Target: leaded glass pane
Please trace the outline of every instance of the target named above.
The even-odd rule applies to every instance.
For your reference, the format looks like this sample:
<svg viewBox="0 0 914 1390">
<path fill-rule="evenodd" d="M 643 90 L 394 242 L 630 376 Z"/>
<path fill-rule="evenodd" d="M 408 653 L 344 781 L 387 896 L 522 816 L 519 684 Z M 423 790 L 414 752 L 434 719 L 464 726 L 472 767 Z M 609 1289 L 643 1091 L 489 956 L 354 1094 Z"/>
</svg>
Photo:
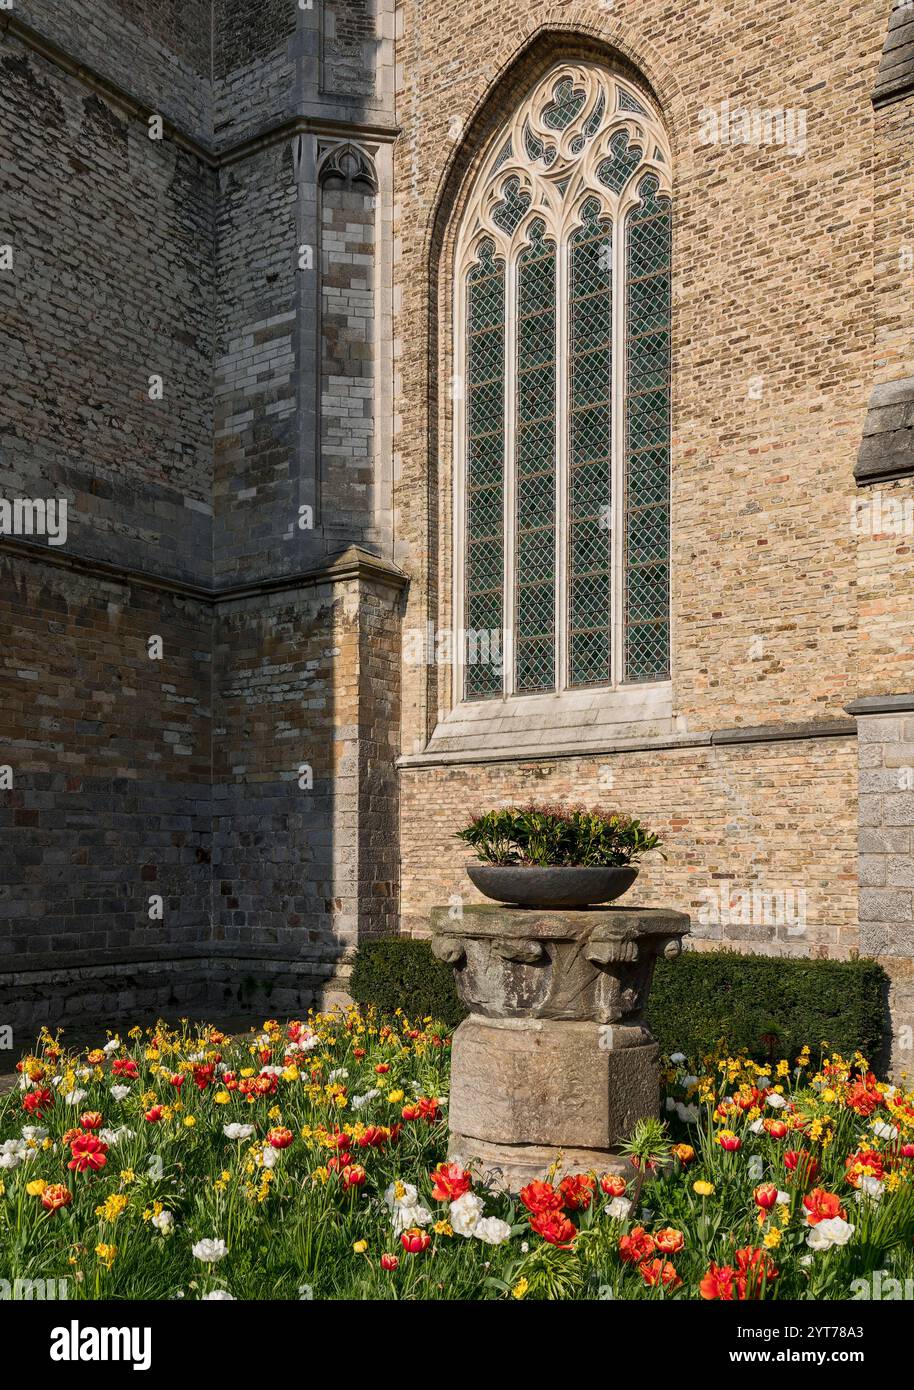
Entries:
<svg viewBox="0 0 914 1390">
<path fill-rule="evenodd" d="M 575 91 L 571 79 L 563 79 L 555 88 L 553 103 L 546 110 L 543 118 L 546 125 L 555 130 L 562 130 L 571 124 L 583 108 L 586 98 L 582 91 Z"/>
<path fill-rule="evenodd" d="M 568 625 L 568 685 L 577 687 L 611 680 L 611 537 L 610 522 L 612 451 L 611 426 L 612 368 L 612 226 L 600 216 L 600 204 L 590 199 L 583 208 L 583 225 L 571 238 L 569 268 L 569 312 L 570 334 L 569 386 L 570 436 L 567 562 L 569 580 Z"/>
<path fill-rule="evenodd" d="M 517 271 L 516 458 L 517 485 L 515 531 L 516 558 L 515 567 L 515 687 L 520 693 L 555 689 L 555 562 L 556 526 L 555 386 L 556 376 L 556 258 L 554 244 L 545 238 L 542 222 L 531 225 L 529 243 L 519 257 Z"/>
<path fill-rule="evenodd" d="M 495 257 L 492 242 L 485 242 L 467 279 L 467 416 L 466 627 L 472 632 L 499 633 L 497 651 L 501 648 L 501 631 L 503 626 L 504 530 L 505 263 Z M 468 643 L 465 670 L 465 698 L 476 698 L 501 694 L 501 670 L 488 658 L 492 643 Z"/>
<path fill-rule="evenodd" d="M 628 215 L 626 231 L 626 387 L 624 677 L 631 682 L 665 679 L 669 676 L 669 510 L 671 209 L 669 199 L 658 195 L 658 179 L 648 174 L 638 187 L 640 202 Z"/>
<path fill-rule="evenodd" d="M 641 161 L 643 151 L 638 145 L 630 144 L 627 132 L 621 131 L 610 140 L 610 155 L 599 164 L 597 171 L 597 177 L 600 182 L 618 194 L 624 189 Z"/>
<path fill-rule="evenodd" d="M 671 228 L 666 137 L 653 103 L 618 77 L 584 61 L 562 65 L 539 79 L 521 109 L 507 117 L 467 196 L 456 277 L 465 290 L 462 428 L 465 477 L 464 625 L 487 636 L 475 647 L 501 655 L 502 642 L 489 639 L 513 607 L 514 675 L 467 656 L 465 689 L 470 698 L 500 695 L 506 687 L 521 693 L 666 678 L 669 671 L 669 516 L 671 300 Z M 564 670 L 556 669 L 556 651 L 563 650 Z M 559 532 L 558 500 L 566 502 Z M 558 368 L 559 343 L 568 359 Z"/>
<path fill-rule="evenodd" d="M 625 111 L 645 115 L 645 108 L 632 96 L 624 89 L 620 88 L 618 98 L 618 110 Z"/>
<path fill-rule="evenodd" d="M 521 188 L 519 179 L 515 177 L 507 180 L 503 192 L 503 199 L 493 211 L 493 220 L 499 228 L 510 236 L 515 232 L 530 205 L 530 194 Z"/>
</svg>

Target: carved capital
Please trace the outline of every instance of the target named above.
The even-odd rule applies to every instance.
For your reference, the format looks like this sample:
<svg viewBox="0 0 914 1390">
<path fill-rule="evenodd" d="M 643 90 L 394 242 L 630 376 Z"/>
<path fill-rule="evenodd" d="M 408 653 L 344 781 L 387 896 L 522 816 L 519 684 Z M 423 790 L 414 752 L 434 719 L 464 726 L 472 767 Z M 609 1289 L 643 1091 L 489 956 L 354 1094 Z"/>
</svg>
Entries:
<svg viewBox="0 0 914 1390">
<path fill-rule="evenodd" d="M 519 965 L 536 965 L 546 956 L 540 941 L 525 941 L 508 936 L 492 942 L 492 949 L 496 956 L 500 956 L 502 960 L 513 960 Z"/>
<path fill-rule="evenodd" d="M 600 941 L 591 941 L 587 948 L 585 955 L 590 962 L 599 966 L 607 966 L 611 964 L 630 964 L 637 960 L 639 952 L 639 945 L 637 941 L 611 939 Z"/>
<path fill-rule="evenodd" d="M 463 943 L 457 938 L 437 935 L 432 938 L 431 945 L 432 954 L 438 959 L 447 964 L 454 965 L 460 964 L 465 956 L 465 949 Z"/>
</svg>

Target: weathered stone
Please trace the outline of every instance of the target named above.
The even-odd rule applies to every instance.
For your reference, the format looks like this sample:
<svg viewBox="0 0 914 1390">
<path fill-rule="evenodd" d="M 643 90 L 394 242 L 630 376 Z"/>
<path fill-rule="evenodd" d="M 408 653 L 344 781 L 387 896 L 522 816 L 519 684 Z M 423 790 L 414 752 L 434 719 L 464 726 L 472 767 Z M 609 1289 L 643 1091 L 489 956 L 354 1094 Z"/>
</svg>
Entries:
<svg viewBox="0 0 914 1390">
<path fill-rule="evenodd" d="M 597 1024 L 533 1019 L 484 1019 L 473 1015 L 458 1028 L 452 1044 L 452 1080 L 449 1111 L 450 1125 L 455 1134 L 507 1144 L 527 1143 L 552 1146 L 554 1150 L 593 1149 L 604 1151 L 618 1144 L 630 1131 L 637 1117 L 658 1113 L 658 1048 L 646 1030 L 631 1030 L 642 1040 L 635 1046 L 607 1047 L 607 1030 Z"/>
<path fill-rule="evenodd" d="M 432 910 L 432 952 L 455 967 L 457 986 L 464 1003 L 476 1013 L 491 1017 L 524 1017 L 584 1020 L 608 1023 L 640 1018 L 658 954 L 678 954 L 690 921 L 686 914 L 647 908 L 608 907 L 571 911 L 524 909 L 488 904 L 467 906 L 458 920 L 453 920 L 447 907 Z"/>
<path fill-rule="evenodd" d="M 576 911 L 545 911 L 484 905 L 466 909 L 456 922 L 444 908 L 433 911 L 433 952 L 455 967 L 458 990 L 472 1011 L 453 1037 L 449 1116 L 451 1154 L 498 1171 L 498 1180 L 513 1189 L 543 1172 L 557 1159 L 566 1171 L 621 1170 L 618 1147 L 639 1119 L 659 1114 L 658 1049 L 642 1017 L 657 954 L 678 954 L 690 921 L 684 914 L 663 910 L 614 907 Z"/>
</svg>

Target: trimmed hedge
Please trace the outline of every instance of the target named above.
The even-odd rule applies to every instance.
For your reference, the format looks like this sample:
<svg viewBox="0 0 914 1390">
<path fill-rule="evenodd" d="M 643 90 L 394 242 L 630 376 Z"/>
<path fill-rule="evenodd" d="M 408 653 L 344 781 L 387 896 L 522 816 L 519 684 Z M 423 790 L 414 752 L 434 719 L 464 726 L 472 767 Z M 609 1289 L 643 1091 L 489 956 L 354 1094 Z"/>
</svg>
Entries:
<svg viewBox="0 0 914 1390">
<path fill-rule="evenodd" d="M 879 1057 L 883 1042 L 886 976 L 881 966 L 870 960 L 827 961 L 747 955 L 728 950 L 709 952 L 687 952 L 673 961 L 658 961 L 646 1018 L 664 1053 L 680 1051 L 695 1059 L 720 1047 L 732 1052 L 744 1049 L 761 1061 L 795 1056 L 807 1042 L 815 1055 L 822 1042 L 849 1056 L 858 1048 L 872 1061 Z M 367 942 L 358 948 L 350 984 L 351 997 L 361 1005 L 374 1005 L 381 1014 L 392 1015 L 398 1007 L 411 1019 L 431 1018 L 453 1028 L 467 1015 L 455 988 L 452 968 L 432 957 L 429 941 L 390 936 Z"/>
<path fill-rule="evenodd" d="M 647 1011 L 647 1022 L 665 1053 L 680 1051 L 694 1059 L 723 1045 L 730 1053 L 743 1049 L 760 1061 L 794 1057 L 806 1043 L 815 1057 L 822 1042 L 847 1056 L 859 1048 L 873 1062 L 879 1057 L 883 1043 L 885 971 L 873 960 L 831 961 L 762 956 L 725 951 L 687 952 L 673 961 L 658 961 Z"/>
<path fill-rule="evenodd" d="M 411 1021 L 429 1017 L 454 1028 L 467 1014 L 457 994 L 452 967 L 436 959 L 432 954 L 428 940 L 399 937 L 385 937 L 365 942 L 358 948 L 348 990 L 357 1004 L 375 1006 L 381 1014 L 392 1015 L 399 1007 Z"/>
</svg>

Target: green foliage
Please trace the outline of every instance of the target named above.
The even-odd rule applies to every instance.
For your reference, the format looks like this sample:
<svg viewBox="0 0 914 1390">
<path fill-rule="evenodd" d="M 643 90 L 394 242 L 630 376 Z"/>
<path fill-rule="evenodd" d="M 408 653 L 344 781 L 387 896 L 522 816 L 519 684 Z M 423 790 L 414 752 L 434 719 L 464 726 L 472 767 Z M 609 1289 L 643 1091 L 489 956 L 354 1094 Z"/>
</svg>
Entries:
<svg viewBox="0 0 914 1390">
<path fill-rule="evenodd" d="M 649 1025 L 666 1053 L 680 1051 L 695 1060 L 719 1046 L 732 1053 L 743 1048 L 760 1061 L 795 1056 L 806 1043 L 815 1051 L 822 1042 L 848 1056 L 858 1048 L 870 1059 L 879 1058 L 884 1028 L 883 996 L 888 977 L 874 960 L 814 961 L 716 951 L 686 953 L 674 961 L 659 961 L 647 1011 Z"/>
<path fill-rule="evenodd" d="M 428 1017 L 452 1028 L 467 1016 L 457 994 L 452 967 L 437 960 L 432 954 L 429 941 L 398 937 L 388 937 L 365 942 L 358 948 L 350 984 L 350 994 L 361 1006 L 374 1005 L 380 1014 L 393 1015 L 398 1008 L 413 1021 Z"/>
<path fill-rule="evenodd" d="M 598 809 L 531 806 L 491 810 L 473 817 L 469 824 L 457 832 L 457 836 L 475 849 L 480 860 L 499 866 L 537 866 L 614 867 L 637 863 L 643 854 L 660 847 L 659 837 L 643 828 L 639 821 L 618 813 L 603 812 Z"/>
</svg>

